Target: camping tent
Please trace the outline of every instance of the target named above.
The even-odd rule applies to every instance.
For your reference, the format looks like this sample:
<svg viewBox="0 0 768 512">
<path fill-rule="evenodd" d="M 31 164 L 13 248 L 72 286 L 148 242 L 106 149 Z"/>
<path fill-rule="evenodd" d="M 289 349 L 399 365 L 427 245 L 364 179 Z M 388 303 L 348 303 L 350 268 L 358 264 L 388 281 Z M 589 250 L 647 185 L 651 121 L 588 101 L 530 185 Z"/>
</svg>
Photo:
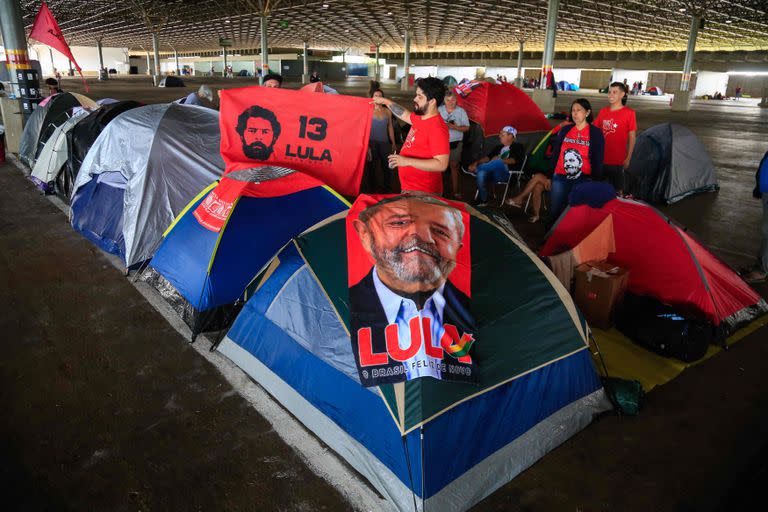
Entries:
<svg viewBox="0 0 768 512">
<path fill-rule="evenodd" d="M 184 81 L 179 77 L 170 75 L 172 76 L 167 76 L 163 78 L 160 82 L 158 86 L 161 87 L 185 87 Z"/>
<path fill-rule="evenodd" d="M 549 123 L 540 109 L 524 91 L 508 83 L 496 84 L 485 82 L 480 82 L 467 93 L 465 98 L 457 89 L 458 104 L 466 110 L 470 119 L 481 126 L 485 135 L 489 136 L 497 134 L 505 125 L 512 125 L 521 133 L 525 132 L 548 131 L 550 127 Z"/>
<path fill-rule="evenodd" d="M 442 79 L 445 86 L 453 88 L 454 87 L 458 84 L 458 82 L 455 77 L 451 76 L 452 75 L 447 75 Z"/>
<path fill-rule="evenodd" d="M 471 355 L 479 367 L 479 385 L 440 381 L 429 377 L 371 388 L 361 386 L 349 334 L 349 296 L 344 212 L 323 222 L 290 242 L 249 290 L 250 297 L 218 349 L 242 368 L 319 438 L 362 474 L 398 511 L 463 511 L 494 491 L 587 425 L 595 414 L 609 408 L 587 346 L 587 328 L 567 292 L 522 241 L 475 210 L 470 211 L 472 311 L 479 327 Z M 499 272 L 498 262 L 504 260 L 507 271 Z"/>
<path fill-rule="evenodd" d="M 663 90 L 659 87 L 650 87 L 647 91 L 649 95 L 658 96 L 664 95 L 663 94 Z"/>
<path fill-rule="evenodd" d="M 76 125 L 83 120 L 89 114 L 83 111 L 75 114 L 55 129 L 53 133 L 45 144 L 36 161 L 31 174 L 31 178 L 42 191 L 49 193 L 54 191 L 54 182 L 59 181 L 60 174 L 67 161 L 69 149 L 67 136 Z"/>
<path fill-rule="evenodd" d="M 616 251 L 607 260 L 629 270 L 628 291 L 640 295 L 649 295 L 691 317 L 707 320 L 720 327 L 727 336 L 743 324 L 768 311 L 768 304 L 734 272 L 711 253 L 687 231 L 677 226 L 659 211 L 647 204 L 625 199 L 612 199 L 599 208 L 582 205 L 568 207 L 550 233 L 541 251 L 543 256 L 549 256 L 574 247 L 589 234 L 609 215 L 613 216 Z"/>
<path fill-rule="evenodd" d="M 217 112 L 203 107 L 170 103 L 144 106 L 125 112 L 108 125 L 86 156 L 73 188 L 71 221 L 74 228 L 106 251 L 121 256 L 127 268 L 149 259 L 166 229 L 191 199 L 223 173 L 224 164 L 219 153 L 220 137 Z"/>
<path fill-rule="evenodd" d="M 19 156 L 20 160 L 32 168 L 38 155 L 39 155 L 43 145 L 53 133 L 56 127 L 62 124 L 70 117 L 72 110 L 78 107 L 85 107 L 89 109 L 95 109 L 99 106 L 92 100 L 80 94 L 66 92 L 50 96 L 45 105 L 38 106 L 33 112 L 26 124 L 20 141 Z"/>
<path fill-rule="evenodd" d="M 302 86 L 299 90 L 307 92 L 315 92 L 333 94 L 339 94 L 338 91 L 327 85 L 322 82 L 313 82 L 306 85 Z"/>
<path fill-rule="evenodd" d="M 318 185 L 312 188 L 285 193 L 268 193 L 275 181 L 285 181 L 294 171 L 280 168 L 263 167 L 227 173 L 218 186 L 212 185 L 194 199 L 166 232 L 155 255 L 141 278 L 156 287 L 192 330 L 193 337 L 206 330 L 218 330 L 234 319 L 232 306 L 241 295 L 248 284 L 289 240 L 326 217 L 348 208 L 348 203 L 327 187 Z M 201 204 L 211 204 L 225 199 L 231 206 L 221 220 L 222 227 L 216 230 L 204 225 L 198 217 L 198 209 Z"/>
<path fill-rule="evenodd" d="M 71 193 L 71 187 L 89 150 L 106 126 L 119 115 L 128 110 L 141 106 L 143 104 L 135 101 L 120 101 L 104 105 L 90 114 L 73 128 L 68 135 L 69 152 L 66 172 L 70 186 L 65 192 Z"/>
<path fill-rule="evenodd" d="M 652 127 L 644 131 L 638 136 L 628 171 L 628 190 L 635 197 L 651 203 L 673 203 L 693 194 L 719 189 L 714 167 L 703 144 L 699 140 L 688 128 L 678 124 L 664 123 Z"/>
</svg>

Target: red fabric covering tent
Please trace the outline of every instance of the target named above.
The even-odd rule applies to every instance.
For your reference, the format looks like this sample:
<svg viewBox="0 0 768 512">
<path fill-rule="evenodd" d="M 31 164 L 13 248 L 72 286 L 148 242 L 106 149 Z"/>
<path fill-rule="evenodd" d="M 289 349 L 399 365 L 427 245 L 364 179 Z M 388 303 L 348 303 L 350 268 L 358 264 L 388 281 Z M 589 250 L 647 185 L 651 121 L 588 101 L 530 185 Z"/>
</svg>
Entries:
<svg viewBox="0 0 768 512">
<path fill-rule="evenodd" d="M 525 92 L 508 83 L 494 84 L 486 82 L 481 82 L 464 97 L 457 91 L 458 104 L 466 110 L 470 119 L 481 126 L 486 136 L 494 135 L 507 125 L 515 127 L 520 133 L 542 131 L 549 131 L 551 127 L 541 110 Z"/>
<path fill-rule="evenodd" d="M 651 296 L 672 306 L 685 315 L 710 321 L 716 326 L 721 326 L 727 336 L 745 323 L 768 311 L 768 304 L 732 270 L 712 254 L 700 243 L 656 209 L 644 203 L 622 199 L 612 199 L 599 208 L 593 208 L 587 205 L 570 206 L 562 215 L 550 233 L 541 252 L 542 256 L 557 254 L 573 247 L 595 229 L 609 214 L 613 215 L 616 252 L 609 256 L 608 261 L 630 270 L 628 290 L 634 294 Z"/>
</svg>

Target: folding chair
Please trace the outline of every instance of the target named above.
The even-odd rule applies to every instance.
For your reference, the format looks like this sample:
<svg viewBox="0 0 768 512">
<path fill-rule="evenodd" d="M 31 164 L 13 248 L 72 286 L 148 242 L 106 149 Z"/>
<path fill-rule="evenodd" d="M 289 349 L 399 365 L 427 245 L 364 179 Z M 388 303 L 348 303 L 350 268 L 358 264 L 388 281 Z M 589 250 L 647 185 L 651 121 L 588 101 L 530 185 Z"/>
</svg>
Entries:
<svg viewBox="0 0 768 512">
<path fill-rule="evenodd" d="M 511 182 L 515 178 L 517 182 L 517 187 L 519 188 L 521 179 L 528 159 L 528 154 L 526 153 L 520 166 L 514 170 L 508 171 L 508 176 L 506 180 L 499 181 L 495 182 L 491 188 L 491 192 L 493 190 L 493 186 L 505 184 L 505 189 L 499 205 L 501 207 L 504 203 L 507 197 Z M 476 174 L 469 171 L 462 166 L 460 171 L 463 173 L 476 178 Z M 479 192 L 477 189 L 474 198 L 477 199 Z"/>
</svg>

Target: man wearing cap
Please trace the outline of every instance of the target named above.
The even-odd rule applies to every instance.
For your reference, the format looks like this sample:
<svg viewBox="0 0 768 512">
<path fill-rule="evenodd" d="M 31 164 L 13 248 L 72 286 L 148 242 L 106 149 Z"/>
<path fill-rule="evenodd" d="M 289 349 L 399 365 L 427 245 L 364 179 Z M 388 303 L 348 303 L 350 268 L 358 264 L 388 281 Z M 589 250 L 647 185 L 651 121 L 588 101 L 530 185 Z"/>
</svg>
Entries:
<svg viewBox="0 0 768 512">
<path fill-rule="evenodd" d="M 190 94 L 179 102 L 180 103 L 190 105 L 196 105 L 205 106 L 201 100 L 203 98 L 207 99 L 209 102 L 213 103 L 213 96 L 211 88 L 207 85 L 201 85 L 198 91 L 190 93 Z"/>
<path fill-rule="evenodd" d="M 525 147 L 516 141 L 517 130 L 511 126 L 504 126 L 499 133 L 500 144 L 496 145 L 488 154 L 470 165 L 467 170 L 476 174 L 478 195 L 476 203 L 477 206 L 486 206 L 488 201 L 488 187 L 498 182 L 506 181 L 509 176 L 509 171 L 517 166 L 525 157 Z"/>
</svg>

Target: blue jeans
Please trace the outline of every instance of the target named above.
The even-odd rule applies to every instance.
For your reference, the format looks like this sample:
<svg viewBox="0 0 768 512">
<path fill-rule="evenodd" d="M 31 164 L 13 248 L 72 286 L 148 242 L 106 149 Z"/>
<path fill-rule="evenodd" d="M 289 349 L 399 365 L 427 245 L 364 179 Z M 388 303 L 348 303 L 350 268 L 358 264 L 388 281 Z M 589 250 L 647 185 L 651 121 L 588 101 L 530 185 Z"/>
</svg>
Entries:
<svg viewBox="0 0 768 512">
<path fill-rule="evenodd" d="M 498 182 L 505 181 L 509 178 L 509 171 L 507 165 L 500 159 L 495 159 L 480 165 L 476 168 L 476 178 L 478 194 L 478 201 L 485 202 L 488 200 L 488 186 Z"/>
<path fill-rule="evenodd" d="M 552 183 L 550 195 L 550 205 L 549 216 L 547 220 L 547 228 L 551 227 L 557 220 L 568 205 L 568 198 L 571 191 L 574 186 L 589 179 L 585 174 L 576 179 L 567 179 L 565 175 L 555 174 L 552 179 Z"/>
</svg>

